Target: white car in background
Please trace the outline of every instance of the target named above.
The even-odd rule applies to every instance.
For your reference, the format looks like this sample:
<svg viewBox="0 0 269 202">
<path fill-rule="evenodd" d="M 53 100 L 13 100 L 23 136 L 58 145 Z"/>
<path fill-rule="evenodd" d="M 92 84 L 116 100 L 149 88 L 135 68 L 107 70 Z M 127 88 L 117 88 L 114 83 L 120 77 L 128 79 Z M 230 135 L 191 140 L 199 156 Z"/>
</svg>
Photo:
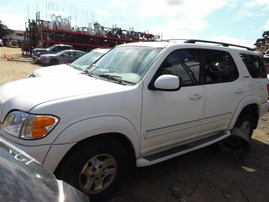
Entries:
<svg viewBox="0 0 269 202">
<path fill-rule="evenodd" d="M 96 48 L 76 60 L 70 64 L 65 64 L 55 65 L 47 67 L 43 67 L 36 70 L 29 76 L 32 77 L 38 77 L 49 76 L 68 75 L 72 75 L 80 73 L 86 69 L 102 56 L 110 50 L 111 49 L 105 48 Z"/>
</svg>

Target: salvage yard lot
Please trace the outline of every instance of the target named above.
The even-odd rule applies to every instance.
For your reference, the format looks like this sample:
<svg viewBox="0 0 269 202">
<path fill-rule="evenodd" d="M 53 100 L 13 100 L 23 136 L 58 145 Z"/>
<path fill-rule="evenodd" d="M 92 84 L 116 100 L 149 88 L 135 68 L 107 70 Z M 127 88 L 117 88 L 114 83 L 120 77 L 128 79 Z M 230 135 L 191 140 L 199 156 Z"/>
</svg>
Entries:
<svg viewBox="0 0 269 202">
<path fill-rule="evenodd" d="M 233 156 L 224 154 L 218 151 L 216 144 L 167 161 L 145 168 L 137 168 L 120 190 L 114 196 L 110 201 L 113 202 L 132 202 L 136 201 L 169 202 L 183 201 L 190 202 L 207 202 L 226 201 L 247 202 L 251 201 L 256 202 L 267 202 L 269 197 L 269 117 L 267 114 L 260 122 L 257 130 L 256 130 L 250 145 L 250 151 L 242 156 Z M 0 47 L 0 85 L 14 80 L 26 78 L 39 66 L 21 58 L 20 61 L 14 59 L 21 57 L 21 50 L 12 48 Z M 13 60 L 9 61 L 3 57 L 13 58 Z"/>
</svg>

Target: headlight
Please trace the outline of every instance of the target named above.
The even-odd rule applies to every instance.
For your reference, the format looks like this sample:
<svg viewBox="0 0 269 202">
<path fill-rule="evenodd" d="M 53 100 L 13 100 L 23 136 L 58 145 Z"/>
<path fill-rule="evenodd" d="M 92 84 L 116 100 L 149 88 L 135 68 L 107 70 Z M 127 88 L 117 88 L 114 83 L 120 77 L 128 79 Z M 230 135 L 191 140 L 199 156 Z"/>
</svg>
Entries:
<svg viewBox="0 0 269 202">
<path fill-rule="evenodd" d="M 3 127 L 4 131 L 14 136 L 19 137 L 23 139 L 37 139 L 45 137 L 51 130 L 55 127 L 59 120 L 58 118 L 50 115 L 38 115 L 30 114 L 25 112 L 17 111 L 11 111 L 7 116 L 4 122 Z"/>
</svg>

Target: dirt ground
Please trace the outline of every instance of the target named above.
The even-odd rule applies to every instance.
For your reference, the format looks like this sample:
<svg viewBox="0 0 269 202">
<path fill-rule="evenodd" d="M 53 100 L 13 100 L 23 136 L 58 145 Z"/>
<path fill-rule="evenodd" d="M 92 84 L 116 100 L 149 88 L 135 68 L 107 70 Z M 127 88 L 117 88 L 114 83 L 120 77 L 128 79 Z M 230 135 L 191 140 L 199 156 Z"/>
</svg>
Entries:
<svg viewBox="0 0 269 202">
<path fill-rule="evenodd" d="M 147 202 L 242 202 L 269 202 L 269 196 L 269 115 L 265 115 L 259 123 L 258 129 L 255 132 L 252 139 L 249 152 L 242 156 L 233 156 L 221 153 L 215 145 L 210 146 L 181 156 L 149 167 L 135 169 L 135 171 L 121 188 L 113 197 L 109 202 Z M 30 63 L 26 58 L 17 59 L 21 56 L 21 50 L 12 48 L 0 47 L 0 85 L 10 81 L 28 77 L 33 70 L 40 66 Z M 8 61 L 4 56 L 8 57 L 12 61 Z"/>
</svg>

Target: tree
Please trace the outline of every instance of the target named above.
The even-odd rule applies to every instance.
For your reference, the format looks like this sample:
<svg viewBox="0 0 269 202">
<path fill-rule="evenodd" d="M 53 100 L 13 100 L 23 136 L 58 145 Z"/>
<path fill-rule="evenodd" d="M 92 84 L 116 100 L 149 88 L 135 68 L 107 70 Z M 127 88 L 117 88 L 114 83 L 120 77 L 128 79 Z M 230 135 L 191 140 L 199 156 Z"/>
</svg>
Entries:
<svg viewBox="0 0 269 202">
<path fill-rule="evenodd" d="M 5 24 L 4 25 L 0 19 L 0 38 L 4 38 L 3 37 L 12 33 L 13 33 L 13 30 L 9 29 Z"/>
</svg>

